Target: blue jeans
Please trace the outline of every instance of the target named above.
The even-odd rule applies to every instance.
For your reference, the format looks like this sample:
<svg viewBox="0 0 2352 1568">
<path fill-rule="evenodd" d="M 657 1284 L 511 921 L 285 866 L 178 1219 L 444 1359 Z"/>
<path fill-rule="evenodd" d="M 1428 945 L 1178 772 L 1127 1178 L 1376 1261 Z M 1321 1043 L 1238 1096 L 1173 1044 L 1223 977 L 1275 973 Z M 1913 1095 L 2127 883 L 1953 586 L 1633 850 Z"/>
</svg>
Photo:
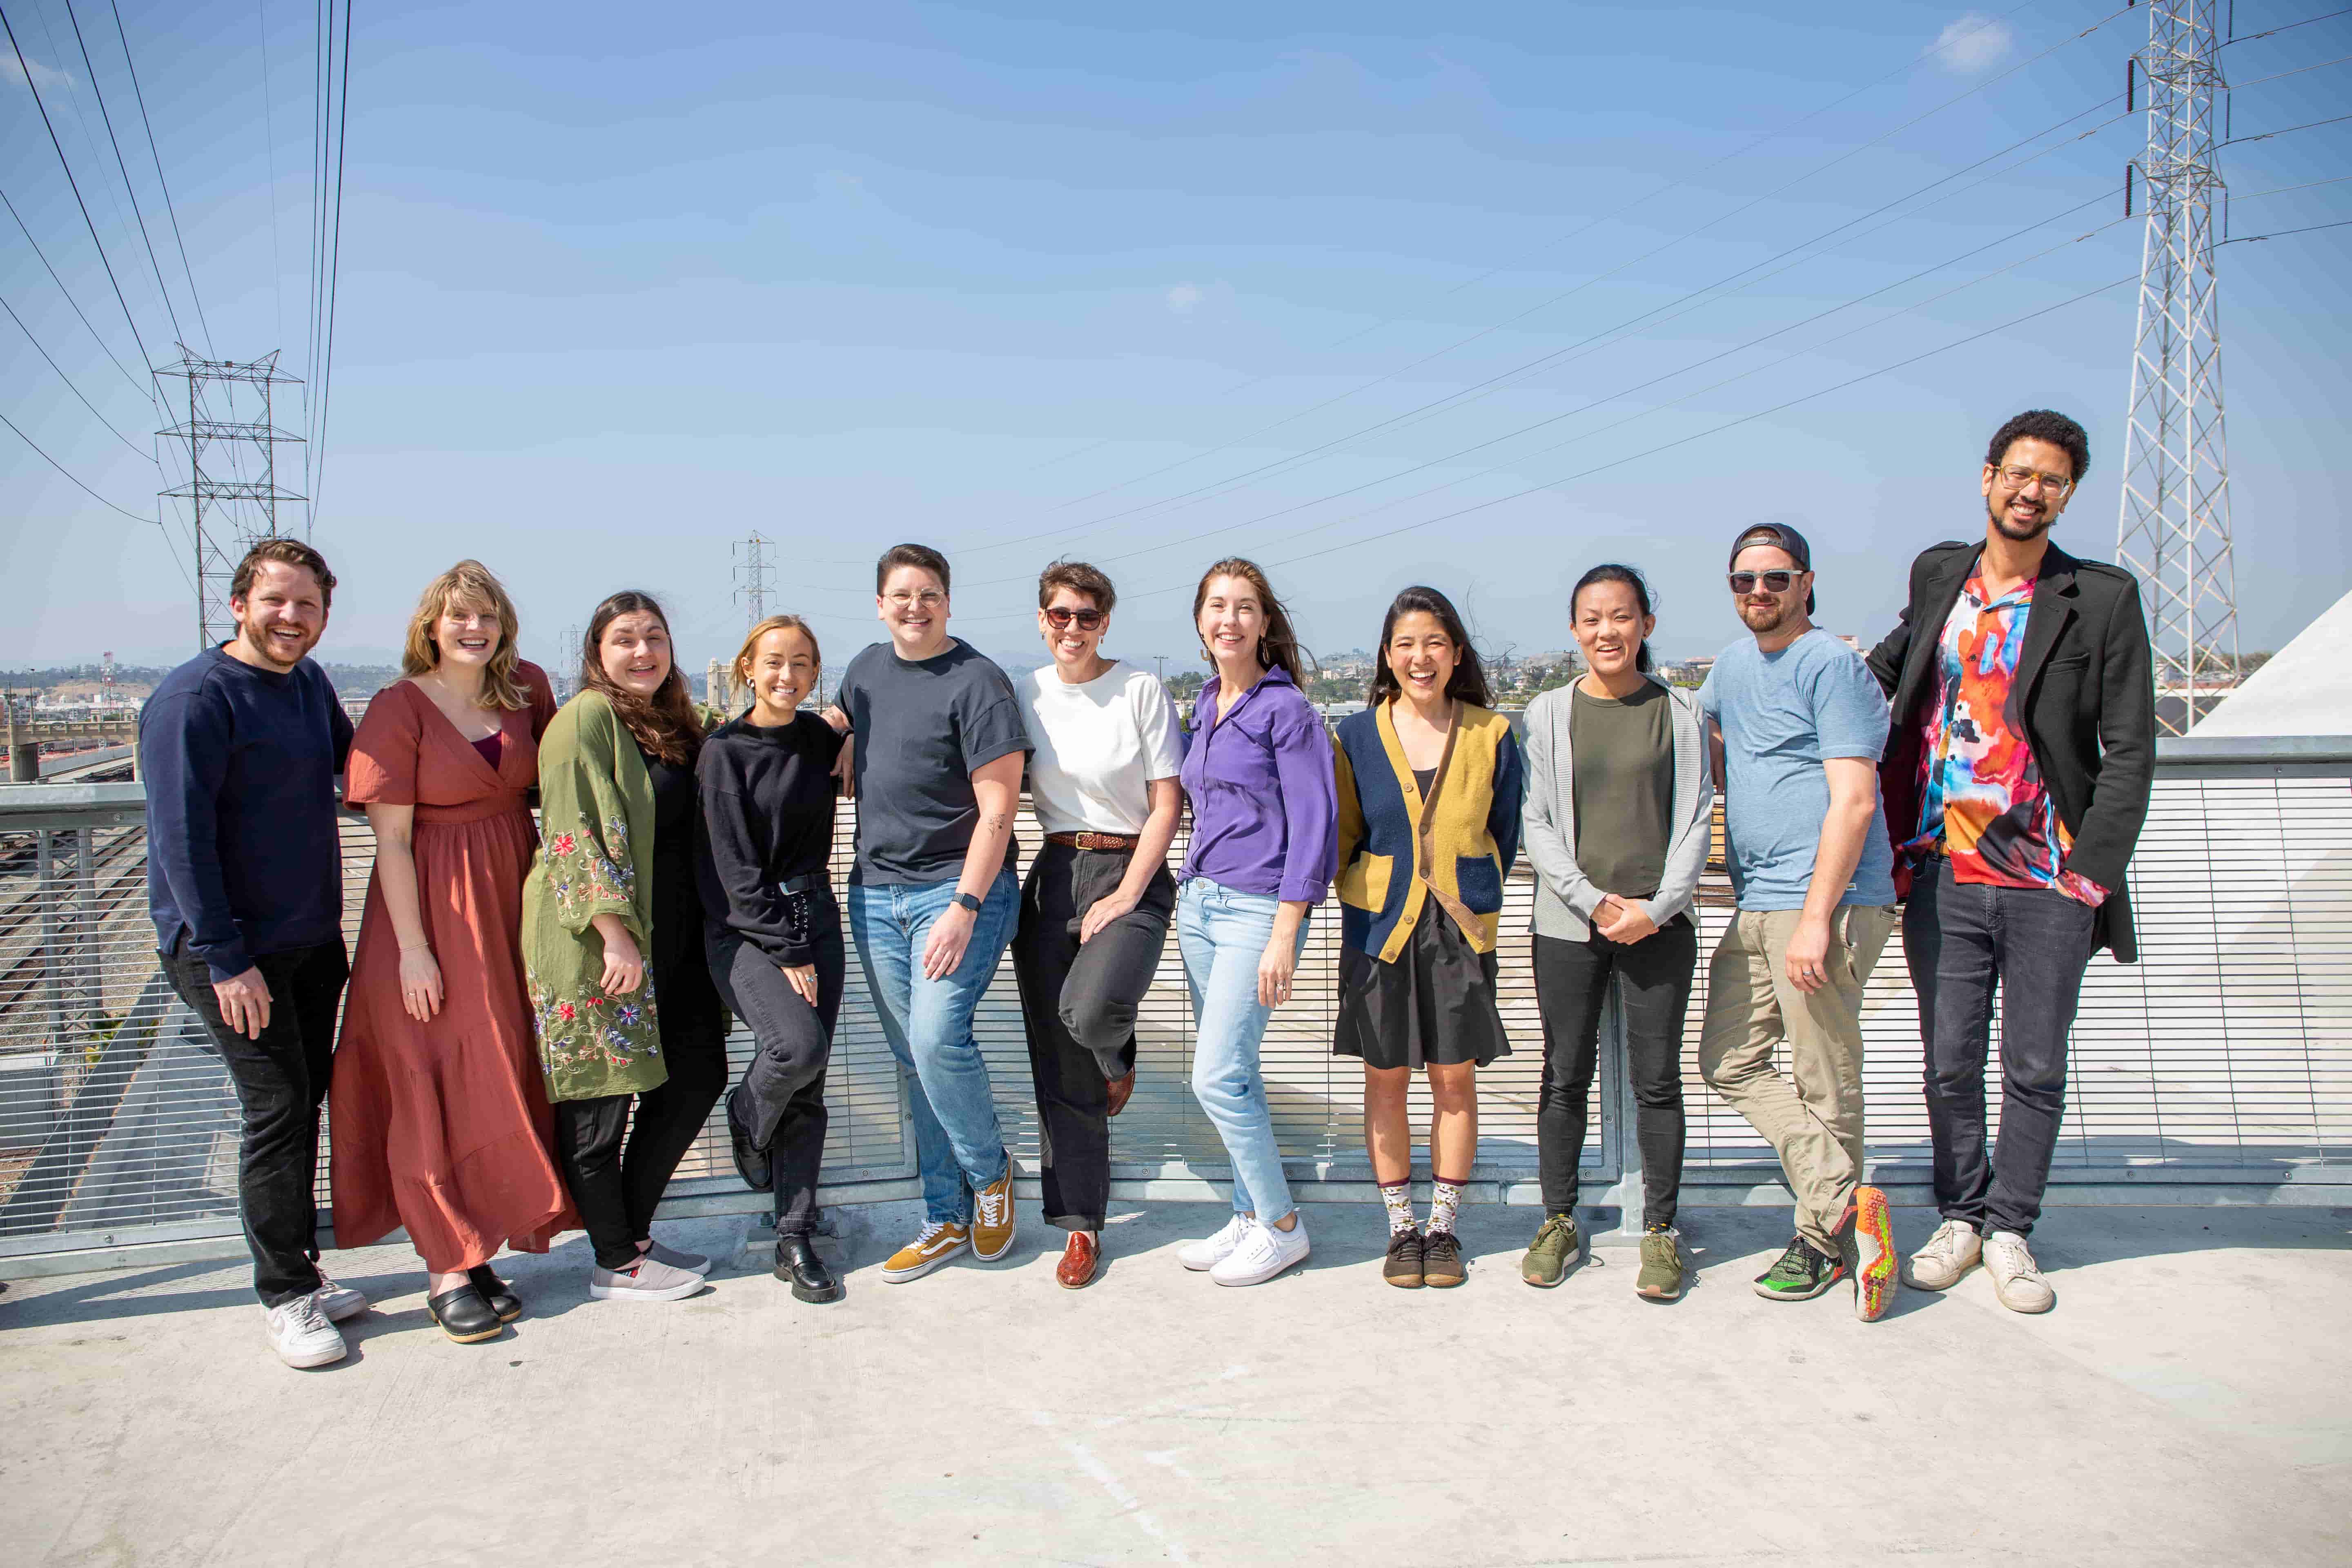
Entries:
<svg viewBox="0 0 2352 1568">
<path fill-rule="evenodd" d="M 847 914 L 864 976 L 908 1091 L 928 1221 L 965 1224 L 972 1217 L 971 1192 L 1001 1180 L 1010 1163 L 992 1098 L 990 1077 L 971 1023 L 978 1002 L 992 979 L 1015 924 L 1019 898 L 1016 880 L 1009 869 L 1001 871 L 984 899 L 959 967 L 941 980 L 927 979 L 920 960 L 932 924 L 952 904 L 956 883 L 850 885 Z"/>
<path fill-rule="evenodd" d="M 1276 1145 L 1260 1062 L 1261 1041 L 1271 1012 L 1257 997 L 1257 968 L 1272 937 L 1278 904 L 1276 897 L 1234 890 L 1196 876 L 1180 890 L 1175 922 L 1194 1016 L 1196 1038 L 1192 1088 L 1227 1150 L 1233 1171 L 1233 1207 L 1272 1225 L 1295 1208 Z M 1297 945 L 1303 952 L 1307 924 L 1301 922 Z"/>
</svg>

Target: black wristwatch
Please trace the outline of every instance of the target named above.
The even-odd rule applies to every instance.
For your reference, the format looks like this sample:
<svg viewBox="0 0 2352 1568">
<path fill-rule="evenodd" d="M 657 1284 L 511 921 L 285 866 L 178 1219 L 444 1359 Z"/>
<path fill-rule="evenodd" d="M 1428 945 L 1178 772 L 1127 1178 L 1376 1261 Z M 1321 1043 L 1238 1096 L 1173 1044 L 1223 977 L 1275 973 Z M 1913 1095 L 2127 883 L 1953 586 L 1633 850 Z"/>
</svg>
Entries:
<svg viewBox="0 0 2352 1568">
<path fill-rule="evenodd" d="M 982 900 L 967 892 L 958 891 L 952 900 L 955 905 L 976 914 L 982 907 Z"/>
</svg>

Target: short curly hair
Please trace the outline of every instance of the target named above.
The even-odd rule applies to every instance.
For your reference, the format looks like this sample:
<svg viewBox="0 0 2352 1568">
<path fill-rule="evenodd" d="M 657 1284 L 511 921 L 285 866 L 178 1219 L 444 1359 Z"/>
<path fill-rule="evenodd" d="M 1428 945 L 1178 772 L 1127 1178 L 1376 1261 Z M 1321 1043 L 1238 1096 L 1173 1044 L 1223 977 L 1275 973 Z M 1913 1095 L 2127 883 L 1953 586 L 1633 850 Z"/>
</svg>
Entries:
<svg viewBox="0 0 2352 1568">
<path fill-rule="evenodd" d="M 1990 439 L 1985 460 L 1987 468 L 1999 467 L 2011 444 L 2021 438 L 2038 439 L 2060 447 L 2067 453 L 2073 465 L 2072 481 L 2078 485 L 2088 473 L 2089 449 L 2086 432 L 2078 422 L 2061 413 L 2042 408 L 2022 412 L 2004 423 Z"/>
</svg>

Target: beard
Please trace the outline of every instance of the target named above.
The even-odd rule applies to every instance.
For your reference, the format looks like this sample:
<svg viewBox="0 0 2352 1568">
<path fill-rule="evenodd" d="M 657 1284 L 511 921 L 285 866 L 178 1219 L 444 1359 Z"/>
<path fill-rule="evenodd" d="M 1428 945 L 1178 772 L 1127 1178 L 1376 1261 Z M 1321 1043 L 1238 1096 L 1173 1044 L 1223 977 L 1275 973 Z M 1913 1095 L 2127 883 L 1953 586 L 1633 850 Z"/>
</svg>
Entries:
<svg viewBox="0 0 2352 1568">
<path fill-rule="evenodd" d="M 2045 503 L 2031 524 L 2021 527 L 2011 520 L 2006 506 L 1988 506 L 1989 517 L 1994 530 L 2011 542 L 2022 543 L 2045 536 L 2054 522 L 2054 514 Z"/>
<path fill-rule="evenodd" d="M 1744 600 L 1738 605 L 1738 615 L 1750 631 L 1759 635 L 1769 635 L 1786 625 L 1798 611 L 1793 595 L 1786 599 L 1780 599 L 1767 606 L 1759 606 Z"/>
</svg>

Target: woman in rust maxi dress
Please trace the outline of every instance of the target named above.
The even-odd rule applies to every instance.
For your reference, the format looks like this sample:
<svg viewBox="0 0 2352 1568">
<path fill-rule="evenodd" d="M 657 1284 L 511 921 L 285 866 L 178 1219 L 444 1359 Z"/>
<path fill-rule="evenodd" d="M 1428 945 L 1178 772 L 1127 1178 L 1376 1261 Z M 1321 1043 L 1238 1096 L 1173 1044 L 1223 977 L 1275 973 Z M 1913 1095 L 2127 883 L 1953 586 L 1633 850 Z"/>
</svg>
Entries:
<svg viewBox="0 0 2352 1568">
<path fill-rule="evenodd" d="M 465 561 L 428 586 L 411 626 L 404 679 L 377 693 L 357 731 L 349 760 L 345 803 L 370 810 L 380 845 L 363 915 L 331 1089 L 333 1214 L 339 1246 L 364 1246 L 404 1226 L 430 1273 L 427 1306 L 453 1340 L 494 1339 L 522 1306 L 487 1266 L 502 1247 L 543 1253 L 552 1235 L 579 1224 L 551 1156 L 551 1116 L 537 1054 L 519 945 L 522 888 L 538 840 L 525 794 L 537 781 L 537 742 L 557 708 L 543 671 L 513 657 L 517 620 L 511 602 L 487 569 Z"/>
</svg>

